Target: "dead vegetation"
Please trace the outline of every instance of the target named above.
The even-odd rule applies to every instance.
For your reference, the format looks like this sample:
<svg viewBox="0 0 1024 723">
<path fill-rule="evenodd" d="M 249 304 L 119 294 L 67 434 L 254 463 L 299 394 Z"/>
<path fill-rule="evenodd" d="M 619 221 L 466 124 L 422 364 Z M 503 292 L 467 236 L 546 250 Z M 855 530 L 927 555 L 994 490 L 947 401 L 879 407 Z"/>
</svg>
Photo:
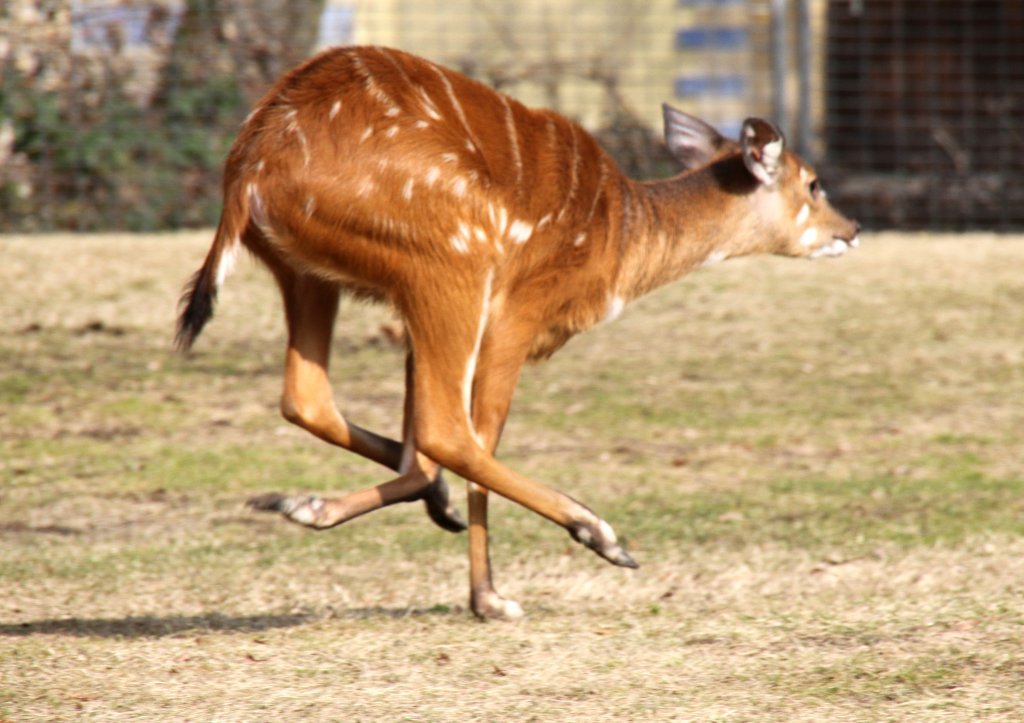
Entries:
<svg viewBox="0 0 1024 723">
<path fill-rule="evenodd" d="M 245 263 L 224 289 L 217 315 L 189 360 L 172 357 L 169 347 L 178 289 L 209 243 L 207 233 L 152 236 L 0 237 L 0 641 L 0 719 L 18 720 L 850 720 L 1020 720 L 1024 679 L 1024 506 L 1020 432 L 1024 428 L 1023 245 L 1018 238 L 877 236 L 841 262 L 746 259 L 701 272 L 629 308 L 621 320 L 585 335 L 524 378 L 502 450 L 507 462 L 589 503 L 628 536 L 641 570 L 614 570 L 574 546 L 564 533 L 506 503 L 495 504 L 495 565 L 499 590 L 524 602 L 529 616 L 519 624 L 478 624 L 465 609 L 465 539 L 435 530 L 418 506 L 393 508 L 320 535 L 245 512 L 247 495 L 274 489 L 349 490 L 382 480 L 382 471 L 287 427 L 276 412 L 284 331 L 269 277 Z M 333 370 L 338 395 L 355 421 L 395 434 L 401 402 L 401 350 L 379 331 L 393 322 L 384 310 L 349 304 L 340 317 Z"/>
</svg>

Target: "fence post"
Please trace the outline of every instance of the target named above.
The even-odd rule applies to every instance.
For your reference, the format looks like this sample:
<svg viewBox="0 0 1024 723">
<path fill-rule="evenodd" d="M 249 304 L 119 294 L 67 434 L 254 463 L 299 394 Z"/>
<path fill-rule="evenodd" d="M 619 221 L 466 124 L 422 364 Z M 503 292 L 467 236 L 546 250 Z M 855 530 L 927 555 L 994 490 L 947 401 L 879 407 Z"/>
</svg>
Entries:
<svg viewBox="0 0 1024 723">
<path fill-rule="evenodd" d="M 812 123 L 812 91 L 811 87 L 812 67 L 812 30 L 810 12 L 810 0 L 797 0 L 798 68 L 798 105 L 797 109 L 798 127 L 796 142 L 797 151 L 806 158 L 811 158 L 811 146 L 813 134 Z"/>
<path fill-rule="evenodd" d="M 784 133 L 789 134 L 789 125 L 786 100 L 786 84 L 788 48 L 788 43 L 786 21 L 786 0 L 771 0 L 771 7 L 772 77 L 772 105 L 773 119 Z"/>
</svg>

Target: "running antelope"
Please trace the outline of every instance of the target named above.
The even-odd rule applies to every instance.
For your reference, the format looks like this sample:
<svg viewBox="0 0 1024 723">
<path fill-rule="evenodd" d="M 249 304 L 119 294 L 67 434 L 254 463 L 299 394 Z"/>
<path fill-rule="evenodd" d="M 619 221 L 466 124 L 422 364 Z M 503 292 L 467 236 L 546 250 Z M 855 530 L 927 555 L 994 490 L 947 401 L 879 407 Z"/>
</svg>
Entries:
<svg viewBox="0 0 1024 723">
<path fill-rule="evenodd" d="M 337 497 L 264 495 L 249 501 L 254 508 L 279 512 L 300 525 L 323 530 L 392 503 L 423 500 L 432 519 L 446 530 L 460 531 L 467 526 L 450 501 L 442 467 L 468 480 L 470 604 L 481 618 L 517 618 L 522 608 L 497 593 L 491 579 L 487 531 L 488 493 L 495 492 L 562 526 L 574 539 L 617 566 L 637 567 L 609 524 L 577 500 L 511 470 L 493 457 L 521 370 L 527 361 L 547 358 L 583 329 L 618 316 L 627 302 L 702 265 L 760 252 L 799 257 L 836 256 L 857 245 L 858 225 L 831 208 L 812 168 L 784 147 L 783 135 L 768 121 L 748 118 L 735 142 L 697 119 L 665 106 L 666 142 L 687 170 L 671 179 L 643 183 L 628 179 L 584 129 L 554 112 L 530 108 L 471 79 L 410 54 L 378 47 L 349 47 L 320 53 L 279 80 L 248 117 L 225 163 L 223 213 L 208 255 L 186 289 L 175 342 L 187 351 L 212 314 L 214 299 L 241 245 L 268 266 L 280 287 L 289 329 L 281 407 L 284 417 L 319 437 L 395 470 L 398 476 L 376 487 Z M 336 407 L 327 372 L 333 325 L 342 291 L 391 305 L 404 320 L 409 345 L 401 443 L 351 424 Z"/>
</svg>

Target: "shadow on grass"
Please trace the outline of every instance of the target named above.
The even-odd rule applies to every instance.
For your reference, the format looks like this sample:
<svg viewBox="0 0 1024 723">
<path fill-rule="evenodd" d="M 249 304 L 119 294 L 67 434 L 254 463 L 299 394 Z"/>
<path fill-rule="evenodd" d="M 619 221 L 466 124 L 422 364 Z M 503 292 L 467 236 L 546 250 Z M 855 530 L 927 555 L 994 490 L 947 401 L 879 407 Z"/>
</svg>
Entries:
<svg viewBox="0 0 1024 723">
<path fill-rule="evenodd" d="M 315 620 L 323 619 L 322 615 L 306 613 L 279 615 L 230 616 L 215 614 L 194 616 L 143 616 L 120 618 L 67 618 L 35 621 L 16 624 L 0 624 L 0 637 L 15 637 L 35 635 L 52 635 L 105 638 L 158 638 L 186 634 L 225 632 L 257 632 L 266 630 L 299 626 Z M 430 608 L 395 608 L 375 607 L 338 610 L 328 616 L 340 619 L 398 619 L 427 616 L 446 616 L 457 617 L 466 613 L 460 606 L 437 605 Z"/>
<path fill-rule="evenodd" d="M 298 626 L 310 620 L 315 616 L 305 614 L 240 616 L 236 617 L 216 614 L 194 616 L 144 616 L 106 619 L 98 618 L 71 618 L 44 620 L 14 624 L 0 624 L 0 636 L 13 637 L 39 634 L 107 638 L 155 638 L 172 636 L 187 633 L 218 632 L 253 632 L 271 629 Z"/>
</svg>

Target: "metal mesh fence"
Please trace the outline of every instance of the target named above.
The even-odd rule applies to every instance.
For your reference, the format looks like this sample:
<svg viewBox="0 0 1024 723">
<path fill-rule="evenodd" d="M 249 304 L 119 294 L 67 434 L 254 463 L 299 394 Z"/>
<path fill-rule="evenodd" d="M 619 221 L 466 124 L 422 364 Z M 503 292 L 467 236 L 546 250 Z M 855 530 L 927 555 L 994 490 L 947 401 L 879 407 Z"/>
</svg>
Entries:
<svg viewBox="0 0 1024 723">
<path fill-rule="evenodd" d="M 216 223 L 221 163 L 243 117 L 278 74 L 321 46 L 354 43 L 385 44 L 417 53 L 483 80 L 532 105 L 550 106 L 583 123 L 634 177 L 662 176 L 675 171 L 660 142 L 660 104 L 667 100 L 733 134 L 749 114 L 777 119 L 794 147 L 820 166 L 840 206 L 872 227 L 1024 229 L 1024 136 L 1012 120 L 1024 104 L 1024 8 L 1017 0 L 282 0 L 8 0 L 0 9 L 0 230 L 166 228 Z"/>
<path fill-rule="evenodd" d="M 829 173 L 839 181 L 832 187 L 867 224 L 915 228 L 972 228 L 1017 229 L 1024 227 L 1024 135 L 1018 119 L 1024 108 L 1024 4 L 1016 0 L 900 0 L 891 2 L 831 0 L 826 40 L 827 56 L 826 130 Z"/>
</svg>

